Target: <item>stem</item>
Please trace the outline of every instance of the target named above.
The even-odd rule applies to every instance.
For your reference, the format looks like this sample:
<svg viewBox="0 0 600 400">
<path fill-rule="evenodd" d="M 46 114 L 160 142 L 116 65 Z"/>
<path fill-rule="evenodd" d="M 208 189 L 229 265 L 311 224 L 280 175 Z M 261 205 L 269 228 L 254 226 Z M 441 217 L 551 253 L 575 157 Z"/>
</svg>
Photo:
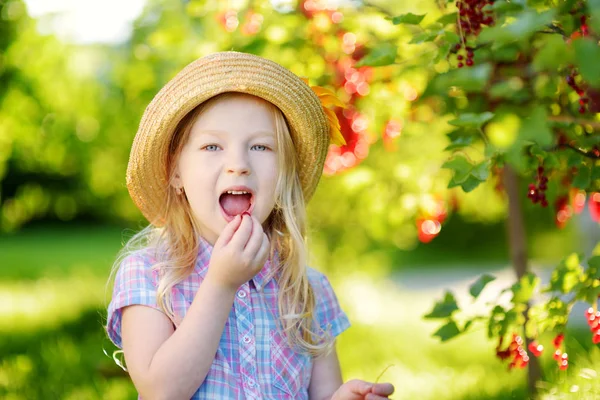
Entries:
<svg viewBox="0 0 600 400">
<path fill-rule="evenodd" d="M 570 116 L 562 115 L 560 116 L 549 116 L 548 118 L 550 121 L 572 123 L 580 125 L 588 125 L 595 129 L 600 129 L 600 121 L 575 118 Z"/>
<path fill-rule="evenodd" d="M 512 264 L 518 279 L 524 276 L 528 271 L 527 260 L 526 235 L 520 200 L 518 181 L 518 176 L 511 166 L 507 164 L 504 168 L 504 184 L 508 199 L 508 235 Z M 537 389 L 536 384 L 541 378 L 541 371 L 538 359 L 535 357 L 530 357 L 528 368 L 528 385 L 529 393 L 532 398 L 537 398 Z M 527 303 L 524 315 L 526 326 L 528 319 L 529 303 Z M 526 348 L 528 348 L 531 341 L 525 334 Z"/>
<path fill-rule="evenodd" d="M 545 26 L 550 29 L 553 32 L 551 33 L 556 33 L 561 35 L 566 38 L 567 36 L 564 30 L 558 26 L 553 24 L 549 24 Z M 550 33 L 548 32 L 541 32 L 544 33 Z"/>
</svg>

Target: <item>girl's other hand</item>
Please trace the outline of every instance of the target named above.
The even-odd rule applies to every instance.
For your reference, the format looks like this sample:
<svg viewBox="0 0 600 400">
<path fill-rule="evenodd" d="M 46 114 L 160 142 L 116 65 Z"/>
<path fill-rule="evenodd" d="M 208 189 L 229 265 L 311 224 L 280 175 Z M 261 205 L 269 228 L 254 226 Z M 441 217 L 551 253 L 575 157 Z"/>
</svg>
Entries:
<svg viewBox="0 0 600 400">
<path fill-rule="evenodd" d="M 265 234 L 259 221 L 249 214 L 243 214 L 235 217 L 225 228 L 215 243 L 211 257 L 207 279 L 224 286 L 233 291 L 256 275 L 262 268 L 268 256 L 270 245 L 267 235 Z"/>
<path fill-rule="evenodd" d="M 392 384 L 388 383 L 372 383 L 361 380 L 355 379 L 343 384 L 334 394 L 331 400 L 373 400 L 388 399 L 390 395 L 394 392 L 394 388 Z"/>
</svg>

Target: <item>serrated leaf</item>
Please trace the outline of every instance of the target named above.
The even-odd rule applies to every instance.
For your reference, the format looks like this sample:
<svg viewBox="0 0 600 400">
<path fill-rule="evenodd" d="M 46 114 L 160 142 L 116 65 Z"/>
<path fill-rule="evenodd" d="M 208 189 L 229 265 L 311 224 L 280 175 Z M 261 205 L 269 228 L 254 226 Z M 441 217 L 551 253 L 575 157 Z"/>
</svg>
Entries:
<svg viewBox="0 0 600 400">
<path fill-rule="evenodd" d="M 455 33 L 450 31 L 444 31 L 443 36 L 444 40 L 450 44 L 455 44 L 459 42 L 460 41 L 460 37 Z"/>
<path fill-rule="evenodd" d="M 555 12 L 554 8 L 538 14 L 535 10 L 529 10 L 519 13 L 515 19 L 511 23 L 504 25 L 499 24 L 493 27 L 482 30 L 478 38 L 478 43 L 492 42 L 494 47 L 500 47 L 506 44 L 517 41 L 527 41 L 536 31 L 541 30 L 548 24 L 552 22 Z"/>
<path fill-rule="evenodd" d="M 550 169 L 552 169 L 560 167 L 560 163 L 557 156 L 551 153 L 548 153 L 544 159 L 544 165 Z"/>
<path fill-rule="evenodd" d="M 444 150 L 453 150 L 458 148 L 462 148 L 470 145 L 474 142 L 475 138 L 472 134 L 467 136 L 460 136 L 452 140 L 451 144 L 447 146 Z"/>
<path fill-rule="evenodd" d="M 470 174 L 466 180 L 461 184 L 461 187 L 465 193 L 469 193 L 470 192 L 479 186 L 483 181 L 478 179 L 472 175 Z"/>
<path fill-rule="evenodd" d="M 407 43 L 412 44 L 419 44 L 421 43 L 434 41 L 439 35 L 439 32 L 435 31 L 425 31 L 417 34 Z"/>
<path fill-rule="evenodd" d="M 461 114 L 455 119 L 448 122 L 449 124 L 460 127 L 479 128 L 485 123 L 494 117 L 494 114 L 490 112 L 485 112 L 479 114 L 471 113 L 467 113 Z"/>
<path fill-rule="evenodd" d="M 504 13 L 517 11 L 521 11 L 524 7 L 522 5 L 515 2 L 509 2 L 500 0 L 495 2 L 492 6 L 492 10 L 493 10 L 499 13 Z"/>
<path fill-rule="evenodd" d="M 540 282 L 540 278 L 534 274 L 530 273 L 524 275 L 520 280 L 511 287 L 513 294 L 513 303 L 525 303 L 529 301 L 533 294 L 535 289 Z"/>
<path fill-rule="evenodd" d="M 471 175 L 475 178 L 481 181 L 484 181 L 488 179 L 489 173 L 489 161 L 485 161 L 473 167 L 471 171 Z"/>
<path fill-rule="evenodd" d="M 548 118 L 546 110 L 541 106 L 537 106 L 530 112 L 530 116 L 522 121 L 521 127 L 519 131 L 519 138 L 523 141 L 532 141 L 542 146 L 548 146 L 552 144 L 553 140 L 553 136 L 552 132 L 548 126 Z"/>
<path fill-rule="evenodd" d="M 420 15 L 415 14 L 411 13 L 407 13 L 407 14 L 400 15 L 392 18 L 392 22 L 394 25 L 405 24 L 409 24 L 418 25 L 424 18 L 426 14 Z"/>
<path fill-rule="evenodd" d="M 443 25 L 451 24 L 456 23 L 457 19 L 457 13 L 455 12 L 447 14 L 446 14 L 439 18 L 437 19 L 439 20 L 435 21 Z"/>
<path fill-rule="evenodd" d="M 451 69 L 447 72 L 442 74 L 437 74 L 428 82 L 428 86 L 424 92 L 422 97 L 437 95 L 447 96 L 449 89 L 456 86 L 466 92 L 482 92 L 486 87 L 491 74 L 492 68 L 490 64 L 479 64 L 469 68 Z"/>
<path fill-rule="evenodd" d="M 455 337 L 461 333 L 458 327 L 454 321 L 450 321 L 437 330 L 433 335 L 435 337 L 439 337 L 443 343 L 444 342 Z"/>
<path fill-rule="evenodd" d="M 497 279 L 493 276 L 488 274 L 484 274 L 479 277 L 469 288 L 469 292 L 474 299 L 478 299 L 477 298 L 483 290 L 487 284 Z"/>
<path fill-rule="evenodd" d="M 583 273 L 583 269 L 579 262 L 579 258 L 577 254 L 573 253 L 562 260 L 552 273 L 551 277 L 549 291 L 557 291 L 563 294 L 567 294 L 579 283 Z"/>
<path fill-rule="evenodd" d="M 387 43 L 383 43 L 373 49 L 364 57 L 355 64 L 355 67 L 368 66 L 384 66 L 394 64 L 396 59 L 397 51 L 397 46 Z"/>
<path fill-rule="evenodd" d="M 574 40 L 572 44 L 575 50 L 575 58 L 576 62 L 579 67 L 579 71 L 585 81 L 596 88 L 600 88 L 600 68 L 597 67 L 600 65 L 600 48 L 595 41 L 585 38 L 578 38 L 580 39 Z"/>
<path fill-rule="evenodd" d="M 427 319 L 432 319 L 445 318 L 450 317 L 455 311 L 459 309 L 454 296 L 451 292 L 447 291 L 443 300 L 436 302 L 432 311 L 428 314 L 423 317 Z"/>
<path fill-rule="evenodd" d="M 532 64 L 535 70 L 539 72 L 544 71 L 555 72 L 560 66 L 571 63 L 574 55 L 571 47 L 566 44 L 564 39 L 558 34 L 554 35 L 548 34 L 543 37 L 544 42 L 540 45 L 540 49 L 536 54 Z"/>
<path fill-rule="evenodd" d="M 446 58 L 450 51 L 452 44 L 448 43 L 443 43 L 445 44 L 440 45 L 438 49 L 438 53 L 434 59 L 434 63 L 437 63 L 441 61 Z"/>
<path fill-rule="evenodd" d="M 577 173 L 573 181 L 572 186 L 581 189 L 586 189 L 590 186 L 591 182 L 591 170 L 589 165 L 584 164 L 580 164 L 579 169 L 578 167 Z"/>
<path fill-rule="evenodd" d="M 445 162 L 441 167 L 444 168 L 451 169 L 454 173 L 453 178 L 456 183 L 462 183 L 468 178 L 473 166 L 463 155 L 457 155 L 449 160 Z"/>
</svg>

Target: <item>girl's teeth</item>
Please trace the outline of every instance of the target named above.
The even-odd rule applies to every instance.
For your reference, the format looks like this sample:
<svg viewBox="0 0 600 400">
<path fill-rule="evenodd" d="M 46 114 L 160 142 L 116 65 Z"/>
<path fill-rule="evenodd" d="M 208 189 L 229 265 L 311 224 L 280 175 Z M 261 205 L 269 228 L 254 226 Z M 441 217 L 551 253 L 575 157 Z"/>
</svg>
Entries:
<svg viewBox="0 0 600 400">
<path fill-rule="evenodd" d="M 228 194 L 240 195 L 243 194 L 248 194 L 248 192 L 244 191 L 227 191 Z"/>
</svg>

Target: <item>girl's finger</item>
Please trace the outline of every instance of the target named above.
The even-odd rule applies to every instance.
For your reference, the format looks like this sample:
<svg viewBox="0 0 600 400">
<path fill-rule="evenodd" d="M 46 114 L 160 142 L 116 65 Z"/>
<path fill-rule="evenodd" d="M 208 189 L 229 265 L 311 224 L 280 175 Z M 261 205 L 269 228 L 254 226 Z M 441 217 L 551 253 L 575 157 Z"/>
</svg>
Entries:
<svg viewBox="0 0 600 400">
<path fill-rule="evenodd" d="M 250 258 L 254 259 L 257 253 L 260 249 L 262 241 L 263 231 L 259 221 L 253 216 L 251 216 L 253 225 L 252 233 L 245 247 L 244 252 Z"/>
<path fill-rule="evenodd" d="M 268 256 L 270 249 L 270 242 L 267 235 L 263 232 L 262 235 L 261 246 L 257 253 L 255 257 L 255 262 L 263 264 L 266 260 Z"/>
<path fill-rule="evenodd" d="M 241 216 L 241 222 L 239 227 L 231 239 L 229 244 L 237 249 L 243 250 L 250 236 L 252 229 L 252 218 L 247 214 Z"/>
<path fill-rule="evenodd" d="M 236 215 L 233 220 L 228 223 L 217 240 L 214 246 L 222 246 L 227 245 L 239 227 L 242 219 L 240 215 Z"/>
<path fill-rule="evenodd" d="M 391 395 L 394 391 L 394 386 L 390 383 L 378 383 L 374 385 L 372 389 L 372 393 L 378 395 L 383 396 L 387 396 Z"/>
<path fill-rule="evenodd" d="M 381 396 L 371 393 L 370 393 L 365 396 L 365 400 L 385 400 L 389 398 L 386 396 Z"/>
</svg>

